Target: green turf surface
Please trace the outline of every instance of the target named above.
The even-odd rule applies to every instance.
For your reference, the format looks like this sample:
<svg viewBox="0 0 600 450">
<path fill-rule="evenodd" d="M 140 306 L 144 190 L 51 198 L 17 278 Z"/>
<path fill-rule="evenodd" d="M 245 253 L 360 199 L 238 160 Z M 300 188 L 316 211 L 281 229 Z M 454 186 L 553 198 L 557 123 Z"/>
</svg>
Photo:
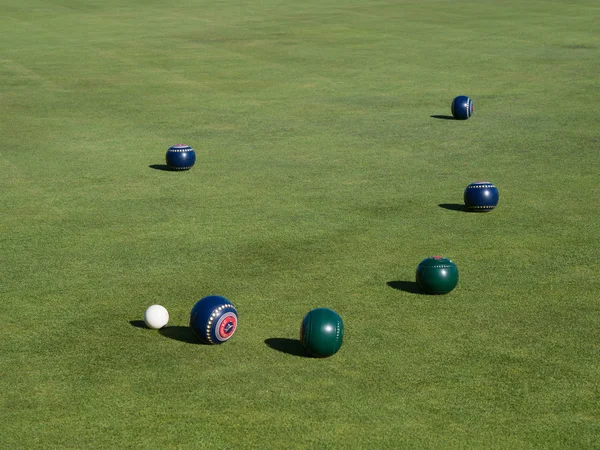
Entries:
<svg viewBox="0 0 600 450">
<path fill-rule="evenodd" d="M 600 441 L 600 292 L 599 275 L 600 83 L 600 6 L 597 1 L 292 1 L 4 0 L 0 5 L 0 317 L 0 448 L 384 448 L 595 449 Z M 193 303 L 208 294 L 224 295 L 237 306 L 241 321 L 234 337 L 222 346 L 191 344 L 187 323 Z M 303 314 L 316 307 L 331 307 L 344 318 L 345 340 L 339 353 L 328 359 L 309 359 L 296 353 Z M 460 275 L 458 288 L 447 296 L 426 296 L 413 293 L 416 264 L 435 253 L 456 261 Z M 465 186 L 484 178 L 500 188 L 500 205 L 491 213 L 471 214 L 457 210 Z M 158 170 L 168 146 L 182 142 L 197 149 L 197 165 L 185 174 Z M 136 326 L 147 306 L 159 302 L 171 312 L 171 327 L 161 333 Z M 476 114 L 465 122 L 430 117 L 449 114 L 453 96 L 471 95 Z"/>
</svg>

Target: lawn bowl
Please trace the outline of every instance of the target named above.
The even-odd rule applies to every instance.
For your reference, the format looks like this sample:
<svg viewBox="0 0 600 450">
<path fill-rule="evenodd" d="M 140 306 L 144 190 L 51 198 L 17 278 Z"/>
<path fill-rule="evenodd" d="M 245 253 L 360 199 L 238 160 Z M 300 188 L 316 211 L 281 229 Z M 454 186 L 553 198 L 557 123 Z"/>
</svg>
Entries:
<svg viewBox="0 0 600 450">
<path fill-rule="evenodd" d="M 183 144 L 177 144 L 172 146 L 167 150 L 166 157 L 166 164 L 170 170 L 189 170 L 195 164 L 196 158 L 195 151 L 190 146 Z"/>
<path fill-rule="evenodd" d="M 471 211 L 485 212 L 490 211 L 497 206 L 499 199 L 499 193 L 497 187 L 492 183 L 485 181 L 480 181 L 469 184 L 464 191 L 464 202 L 466 207 Z"/>
<path fill-rule="evenodd" d="M 466 96 L 457 96 L 453 101 L 451 105 L 451 111 L 454 118 L 458 120 L 464 120 L 468 119 L 472 116 L 474 109 L 473 100 Z"/>
<path fill-rule="evenodd" d="M 418 266 L 416 272 L 416 281 L 421 290 L 427 294 L 446 294 L 452 291 L 456 286 L 458 282 L 458 271 L 455 263 L 447 258 L 440 256 L 433 256 L 424 259 Z"/>
<path fill-rule="evenodd" d="M 194 334 L 203 342 L 207 344 L 221 344 L 229 340 L 236 331 L 238 320 L 237 310 L 226 298 L 214 295 L 205 297 L 200 300 L 193 306 L 190 316 L 190 326 Z"/>
<path fill-rule="evenodd" d="M 302 322 L 300 336 L 301 343 L 308 353 L 315 357 L 323 358 L 334 355 L 340 348 L 343 341 L 344 327 L 341 317 L 333 310 L 326 308 L 318 308 L 310 311 L 304 318 Z"/>
</svg>

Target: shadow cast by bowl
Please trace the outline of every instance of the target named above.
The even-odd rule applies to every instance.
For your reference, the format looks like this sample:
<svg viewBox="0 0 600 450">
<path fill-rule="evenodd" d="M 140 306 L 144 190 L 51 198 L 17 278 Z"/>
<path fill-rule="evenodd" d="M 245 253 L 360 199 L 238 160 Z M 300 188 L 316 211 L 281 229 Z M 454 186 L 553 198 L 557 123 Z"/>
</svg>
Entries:
<svg viewBox="0 0 600 450">
<path fill-rule="evenodd" d="M 450 120 L 456 120 L 453 116 L 449 115 L 430 115 L 430 117 L 435 119 Z"/>
<path fill-rule="evenodd" d="M 204 345 L 208 345 L 198 339 L 194 334 L 191 328 L 187 326 L 169 326 L 159 330 L 160 334 L 168 338 L 182 342 L 191 344 Z"/>
<path fill-rule="evenodd" d="M 408 281 L 390 281 L 386 283 L 390 287 L 394 289 L 418 295 L 422 295 L 423 293 L 416 282 Z"/>
<path fill-rule="evenodd" d="M 162 171 L 171 171 L 171 169 L 165 164 L 151 164 L 153 165 L 149 165 L 149 168 Z"/>
<path fill-rule="evenodd" d="M 128 323 L 134 327 L 137 328 L 141 328 L 148 329 L 148 328 L 143 320 L 132 320 Z"/>
<path fill-rule="evenodd" d="M 312 357 L 304 348 L 301 343 L 299 339 L 277 338 L 269 338 L 264 341 L 267 346 L 271 348 L 280 352 L 295 356 L 311 358 Z"/>
<path fill-rule="evenodd" d="M 467 208 L 464 204 L 445 203 L 437 205 L 441 208 L 443 208 L 449 210 L 463 212 L 473 212 Z"/>
</svg>

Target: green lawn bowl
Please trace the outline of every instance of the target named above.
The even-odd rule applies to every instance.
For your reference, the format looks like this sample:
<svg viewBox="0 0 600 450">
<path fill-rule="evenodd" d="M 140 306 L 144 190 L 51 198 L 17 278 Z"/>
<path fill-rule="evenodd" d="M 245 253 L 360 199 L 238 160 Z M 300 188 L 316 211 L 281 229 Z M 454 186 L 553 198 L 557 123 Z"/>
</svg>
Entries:
<svg viewBox="0 0 600 450">
<path fill-rule="evenodd" d="M 458 270 L 454 262 L 442 256 L 433 256 L 424 259 L 418 266 L 416 272 L 416 282 L 424 293 L 431 294 L 446 294 L 452 291 L 456 286 L 458 282 Z"/>
<path fill-rule="evenodd" d="M 321 358 L 331 356 L 338 352 L 342 344 L 344 331 L 343 323 L 341 317 L 333 310 L 326 308 L 318 308 L 311 311 L 304 317 L 301 328 L 301 342 L 304 347 L 312 356 Z"/>
</svg>

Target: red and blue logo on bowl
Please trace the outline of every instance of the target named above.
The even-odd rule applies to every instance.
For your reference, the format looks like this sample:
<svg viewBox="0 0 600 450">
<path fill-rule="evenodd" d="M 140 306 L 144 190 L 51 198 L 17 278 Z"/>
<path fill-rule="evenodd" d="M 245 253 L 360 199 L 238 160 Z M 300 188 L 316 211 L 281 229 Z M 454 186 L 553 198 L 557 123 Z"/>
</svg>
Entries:
<svg viewBox="0 0 600 450">
<path fill-rule="evenodd" d="M 215 335 L 218 340 L 222 342 L 228 340 L 234 333 L 237 327 L 237 315 L 233 312 L 227 312 L 220 317 L 215 327 Z"/>
</svg>

